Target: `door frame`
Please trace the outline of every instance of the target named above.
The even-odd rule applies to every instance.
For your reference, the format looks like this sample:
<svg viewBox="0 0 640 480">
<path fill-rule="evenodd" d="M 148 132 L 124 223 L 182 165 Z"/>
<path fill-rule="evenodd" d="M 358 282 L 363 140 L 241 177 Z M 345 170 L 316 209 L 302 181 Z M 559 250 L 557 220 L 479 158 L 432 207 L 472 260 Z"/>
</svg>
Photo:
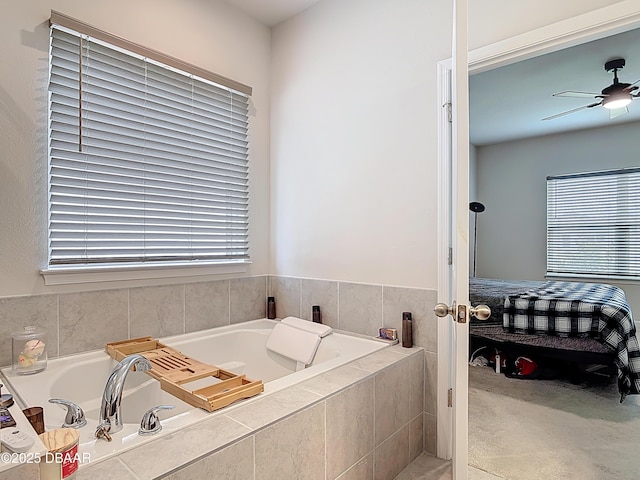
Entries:
<svg viewBox="0 0 640 480">
<path fill-rule="evenodd" d="M 640 11 L 637 0 L 626 0 L 552 24 L 470 51 L 468 55 L 469 75 L 479 73 L 513 63 L 640 27 Z M 456 233 L 451 224 L 452 212 L 448 201 L 452 187 L 458 181 L 451 167 L 451 137 L 447 112 L 448 108 L 452 58 L 438 63 L 437 82 L 439 104 L 442 108 L 438 118 L 438 161 L 437 165 L 438 203 L 438 226 L 447 226 L 438 230 L 438 301 L 448 303 L 452 297 L 450 268 L 448 264 L 449 246 L 454 244 L 452 237 Z M 448 390 L 453 387 L 452 362 L 454 353 L 451 348 L 453 339 L 451 322 L 437 321 L 438 346 L 436 431 L 437 435 L 437 457 L 451 459 L 453 450 L 452 425 L 452 409 L 448 407 Z"/>
</svg>

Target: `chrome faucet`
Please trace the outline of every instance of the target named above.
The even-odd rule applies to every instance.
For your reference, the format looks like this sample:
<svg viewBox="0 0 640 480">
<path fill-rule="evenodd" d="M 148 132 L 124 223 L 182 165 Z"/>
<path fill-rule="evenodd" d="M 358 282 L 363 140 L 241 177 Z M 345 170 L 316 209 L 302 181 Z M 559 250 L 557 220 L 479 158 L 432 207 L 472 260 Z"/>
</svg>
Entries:
<svg viewBox="0 0 640 480">
<path fill-rule="evenodd" d="M 122 395 L 126 378 L 131 367 L 135 366 L 137 371 L 143 371 L 150 370 L 152 366 L 148 359 L 141 355 L 137 354 L 133 354 L 126 357 L 116 366 L 106 382 L 100 409 L 99 424 L 94 435 L 98 438 L 104 438 L 110 441 L 111 439 L 110 435 L 119 431 L 123 428 L 121 417 L 121 407 Z"/>
</svg>

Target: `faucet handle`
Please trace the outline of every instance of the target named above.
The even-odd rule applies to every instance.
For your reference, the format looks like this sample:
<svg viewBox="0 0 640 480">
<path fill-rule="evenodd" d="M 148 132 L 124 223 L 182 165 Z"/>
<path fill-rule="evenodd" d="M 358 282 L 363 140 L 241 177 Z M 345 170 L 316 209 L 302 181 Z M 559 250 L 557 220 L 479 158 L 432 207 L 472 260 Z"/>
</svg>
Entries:
<svg viewBox="0 0 640 480">
<path fill-rule="evenodd" d="M 144 415 L 141 421 L 140 427 L 138 431 L 139 435 L 151 435 L 159 432 L 162 428 L 159 418 L 157 414 L 160 410 L 170 410 L 176 407 L 173 405 L 159 405 L 148 410 Z"/>
<path fill-rule="evenodd" d="M 49 403 L 56 404 L 60 404 L 67 407 L 67 411 L 64 423 L 63 422 L 62 427 L 79 428 L 84 427 L 87 423 L 83 410 L 80 406 L 70 401 L 62 399 L 53 398 L 49 399 Z"/>
</svg>

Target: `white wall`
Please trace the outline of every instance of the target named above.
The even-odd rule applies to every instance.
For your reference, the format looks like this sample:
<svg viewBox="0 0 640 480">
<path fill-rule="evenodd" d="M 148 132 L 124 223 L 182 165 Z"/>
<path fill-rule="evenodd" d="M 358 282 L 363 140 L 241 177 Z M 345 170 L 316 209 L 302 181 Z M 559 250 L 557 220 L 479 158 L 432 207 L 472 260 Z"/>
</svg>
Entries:
<svg viewBox="0 0 640 480">
<path fill-rule="evenodd" d="M 298 16 L 276 27 L 273 31 L 271 181 L 271 270 L 274 274 L 430 288 L 437 287 L 436 259 L 436 158 L 437 136 L 436 63 L 450 57 L 452 1 L 382 0 L 324 0 Z M 470 3 L 470 47 L 475 48 L 615 2 L 598 0 L 556 2 L 549 0 L 508 2 L 495 0 Z"/>
<path fill-rule="evenodd" d="M 620 0 L 520 0 L 516 1 L 494 0 L 485 0 L 479 1 L 469 0 L 469 48 L 473 49 L 488 45 L 553 23 L 620 2 Z"/>
<path fill-rule="evenodd" d="M 451 9 L 448 2 L 426 2 L 410 0 L 325 0 L 301 15 L 275 28 L 273 33 L 271 153 L 272 169 L 272 273 L 277 274 L 418 287 L 436 287 L 436 123 L 438 108 L 436 96 L 436 62 L 450 56 Z"/>
<path fill-rule="evenodd" d="M 546 177 L 551 175 L 613 169 L 640 165 L 638 154 L 640 150 L 640 122 L 633 122 L 594 129 L 477 147 L 477 180 L 478 196 L 487 208 L 478 218 L 478 245 L 477 276 L 493 278 L 543 280 L 546 272 Z M 640 285 L 636 283 L 607 282 L 624 288 L 633 311 L 640 312 Z"/>
<path fill-rule="evenodd" d="M 102 29 L 254 86 L 251 149 L 251 251 L 253 262 L 248 275 L 267 273 L 436 288 L 436 111 L 436 63 L 450 56 L 452 0 L 325 0 L 293 19 L 282 24 L 272 32 L 220 0 L 113 0 L 105 3 L 73 0 L 0 0 L 3 22 L 0 43 L 0 295 L 7 296 L 122 287 L 175 281 L 117 282 L 69 287 L 45 287 L 38 270 L 46 264 L 46 135 L 47 21 L 52 8 Z M 473 48 L 614 2 L 603 0 L 573 0 L 559 3 L 548 0 L 524 0 L 508 5 L 500 0 L 470 2 L 470 44 Z M 270 81 L 274 112 L 270 118 Z M 274 162 L 269 172 L 269 154 Z"/>
<path fill-rule="evenodd" d="M 98 28 L 252 86 L 251 140 L 250 161 L 251 165 L 250 210 L 252 224 L 250 250 L 253 262 L 249 274 L 268 274 L 269 186 L 269 82 L 270 30 L 219 0 L 114 0 L 99 2 L 76 0 L 0 0 L 3 27 L 0 31 L 0 296 L 23 295 L 57 291 L 129 286 L 141 282 L 113 282 L 106 285 L 97 284 L 59 288 L 45 287 L 38 270 L 47 264 L 47 209 L 47 161 L 46 138 L 47 95 L 46 91 L 49 35 L 48 20 L 51 10 L 57 10 Z M 175 278 L 152 283 L 175 283 Z"/>
</svg>

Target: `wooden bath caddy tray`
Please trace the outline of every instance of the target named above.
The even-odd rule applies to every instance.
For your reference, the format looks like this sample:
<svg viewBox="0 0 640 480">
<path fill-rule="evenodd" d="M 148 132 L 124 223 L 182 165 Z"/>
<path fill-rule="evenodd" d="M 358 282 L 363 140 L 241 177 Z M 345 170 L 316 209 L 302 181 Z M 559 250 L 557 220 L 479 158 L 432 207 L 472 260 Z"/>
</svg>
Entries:
<svg viewBox="0 0 640 480">
<path fill-rule="evenodd" d="M 152 365 L 152 369 L 145 372 L 159 381 L 163 390 L 192 405 L 209 411 L 213 411 L 224 407 L 238 400 L 259 394 L 265 389 L 261 380 L 250 380 L 243 375 L 239 375 L 198 361 L 183 354 L 177 350 L 150 337 L 144 337 L 105 344 L 105 351 L 118 362 L 132 354 L 140 354 L 147 358 Z M 215 383 L 195 390 L 191 390 L 182 385 L 195 381 L 212 377 L 216 379 Z"/>
</svg>

